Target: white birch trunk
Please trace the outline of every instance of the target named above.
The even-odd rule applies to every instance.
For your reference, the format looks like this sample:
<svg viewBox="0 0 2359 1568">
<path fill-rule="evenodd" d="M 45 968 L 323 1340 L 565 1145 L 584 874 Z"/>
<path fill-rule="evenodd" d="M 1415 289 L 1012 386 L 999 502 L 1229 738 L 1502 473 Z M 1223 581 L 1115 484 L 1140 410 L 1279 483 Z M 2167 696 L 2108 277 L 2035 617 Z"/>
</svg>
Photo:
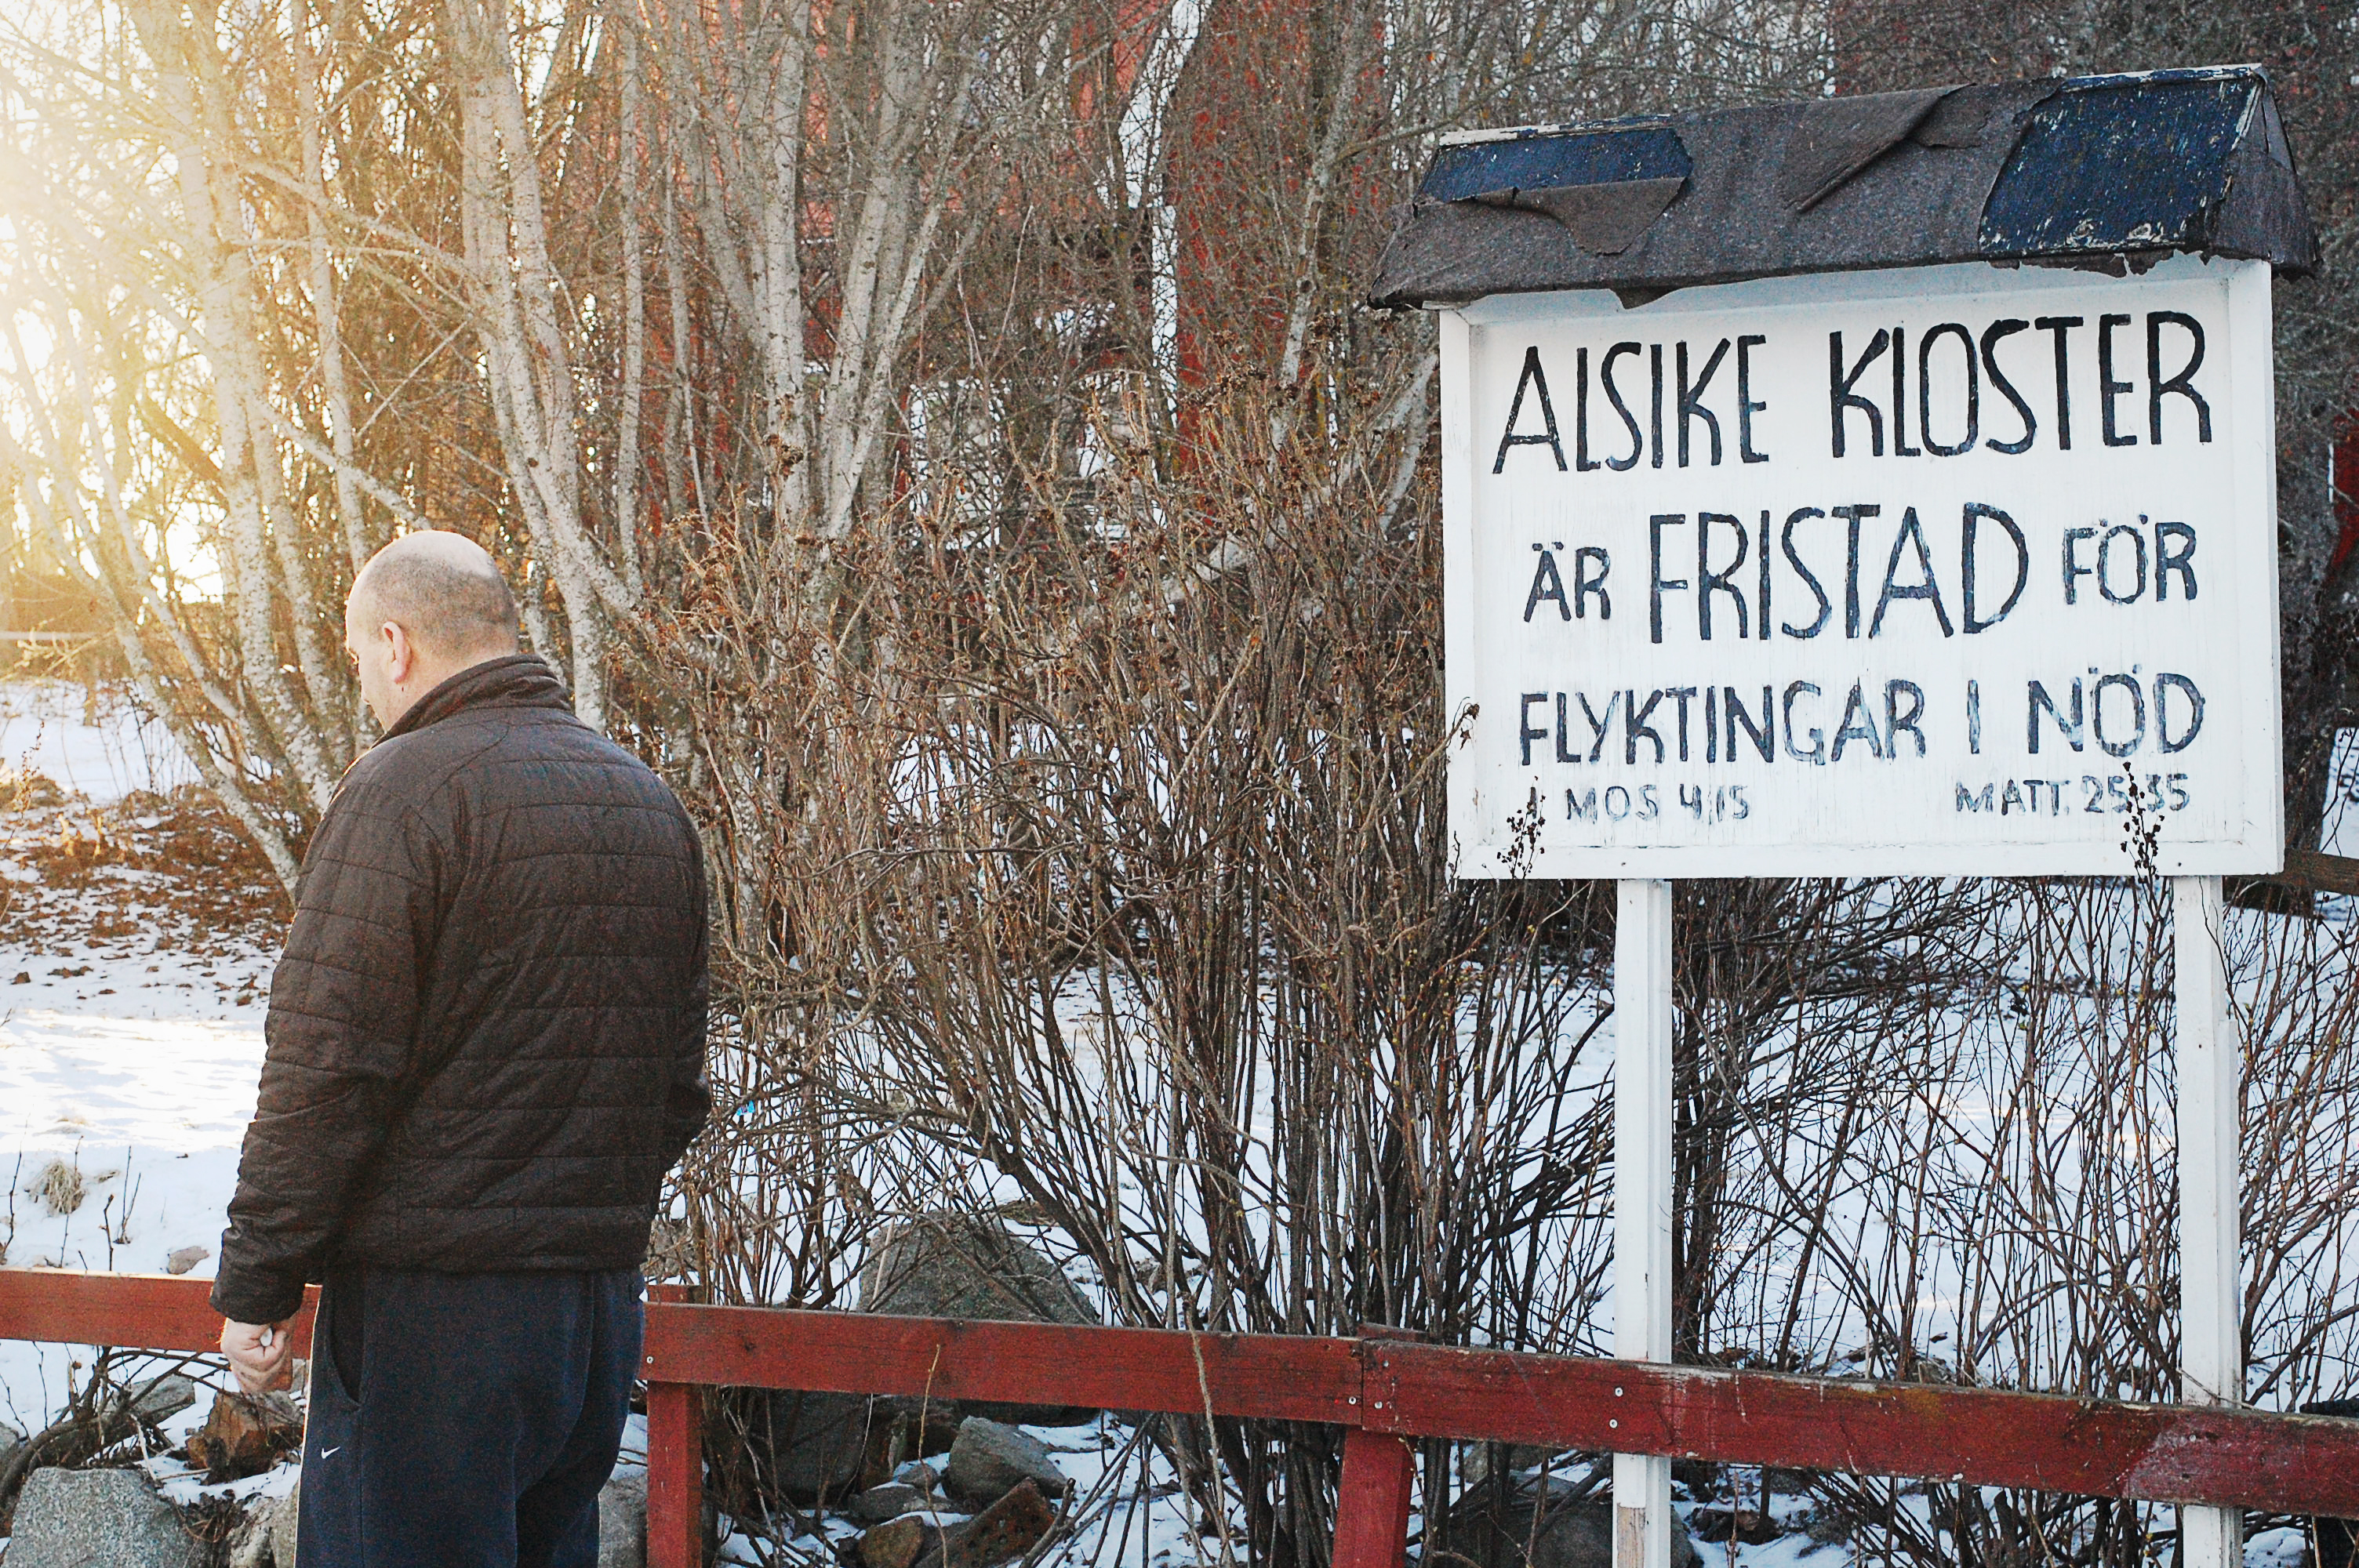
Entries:
<svg viewBox="0 0 2359 1568">
<path fill-rule="evenodd" d="M 139 5 L 133 13 L 158 68 L 158 82 L 183 209 L 189 263 L 195 276 L 198 330 L 212 373 L 223 497 L 228 521 L 223 555 L 234 628 L 245 680 L 285 762 L 314 810 L 324 812 L 340 773 L 328 743 L 284 669 L 272 612 L 275 595 L 288 586 L 270 542 L 262 462 L 277 460 L 266 432 L 255 429 L 253 415 L 263 398 L 251 355 L 255 315 L 235 192 L 219 189 L 204 143 L 208 117 L 195 79 L 216 42 L 183 28 L 179 15 Z"/>
<path fill-rule="evenodd" d="M 604 728 L 611 617 L 632 612 L 636 598 L 629 584 L 608 565 L 584 524 L 571 360 L 558 306 L 563 285 L 551 261 L 538 167 L 505 8 L 481 0 L 446 0 L 449 44 L 462 89 L 462 221 L 476 329 L 508 474 L 533 546 L 566 613 L 573 701 L 584 721 Z"/>
</svg>

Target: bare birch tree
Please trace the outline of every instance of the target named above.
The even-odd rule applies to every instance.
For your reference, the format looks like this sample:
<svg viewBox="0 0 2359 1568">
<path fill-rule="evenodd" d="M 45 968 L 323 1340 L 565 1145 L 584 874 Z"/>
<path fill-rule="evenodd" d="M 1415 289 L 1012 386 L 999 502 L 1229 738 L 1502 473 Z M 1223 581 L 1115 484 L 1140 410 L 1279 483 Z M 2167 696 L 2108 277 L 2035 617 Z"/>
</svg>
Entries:
<svg viewBox="0 0 2359 1568">
<path fill-rule="evenodd" d="M 332 553 L 320 549 L 298 418 L 275 404 L 270 347 L 282 279 L 255 228 L 256 203 L 244 168 L 266 157 L 249 99 L 208 18 L 136 5 L 124 16 L 68 15 L 59 24 L 96 19 L 104 50 L 80 70 L 38 39 L 19 38 L 13 86 L 29 113 L 14 121 L 8 281 L 20 310 L 7 324 L 7 367 L 16 416 L 6 456 L 24 476 L 23 503 L 51 553 L 111 611 L 118 643 L 149 707 L 165 719 L 202 776 L 290 882 L 303 830 L 325 806 L 358 741 L 352 689 L 337 648 L 340 589 L 366 537 L 355 519 Z M 334 329 L 333 279 L 315 277 L 312 322 Z M 192 553 L 204 554 L 217 582 L 190 582 Z"/>
</svg>

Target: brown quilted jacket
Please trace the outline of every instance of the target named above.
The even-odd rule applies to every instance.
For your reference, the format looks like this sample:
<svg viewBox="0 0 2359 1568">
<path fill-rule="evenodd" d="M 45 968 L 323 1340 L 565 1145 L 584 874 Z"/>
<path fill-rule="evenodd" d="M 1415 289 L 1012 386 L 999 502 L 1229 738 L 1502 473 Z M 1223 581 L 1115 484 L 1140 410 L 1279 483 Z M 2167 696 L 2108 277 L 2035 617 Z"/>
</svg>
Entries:
<svg viewBox="0 0 2359 1568">
<path fill-rule="evenodd" d="M 660 1182 L 707 1116 L 705 887 L 697 835 L 670 789 L 637 758 L 576 719 L 553 673 L 537 657 L 516 654 L 466 669 L 430 692 L 351 769 L 308 849 L 292 930 L 273 979 L 257 1113 L 246 1134 L 212 1303 L 226 1317 L 253 1324 L 283 1320 L 332 1262 L 453 1271 L 622 1269 L 642 1260 Z"/>
</svg>

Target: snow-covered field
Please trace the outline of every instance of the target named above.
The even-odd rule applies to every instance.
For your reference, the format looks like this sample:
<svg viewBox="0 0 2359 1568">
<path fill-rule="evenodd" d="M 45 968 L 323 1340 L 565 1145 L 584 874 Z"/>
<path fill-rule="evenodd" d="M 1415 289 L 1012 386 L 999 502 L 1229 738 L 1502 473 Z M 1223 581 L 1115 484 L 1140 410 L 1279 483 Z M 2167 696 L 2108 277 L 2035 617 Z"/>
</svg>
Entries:
<svg viewBox="0 0 2359 1568">
<path fill-rule="evenodd" d="M 36 973 L 35 981 L 0 993 L 0 1157 L 11 1174 L 9 1218 L 0 1222 L 8 1264 L 149 1271 L 211 1272 L 262 1054 L 261 1020 L 251 991 L 222 992 L 219 960 L 151 950 L 58 963 L 59 955 L 30 956 L 15 941 L 0 939 L 0 974 Z M 0 1339 L 0 1419 L 29 1431 L 63 1399 L 63 1350 Z M 68 979 L 48 971 L 87 967 L 89 972 Z M 63 1214 L 55 1209 L 77 1188 L 81 1201 Z M 206 1253 L 189 1269 L 189 1249 Z M 67 1174 L 45 1182 L 52 1167 Z"/>
<path fill-rule="evenodd" d="M 71 792 L 64 805 L 0 812 L 0 1174 L 9 1178 L 0 1206 L 0 1260 L 13 1267 L 53 1266 L 210 1274 L 262 1054 L 262 1017 L 277 926 L 268 889 L 224 886 L 223 873 L 239 871 L 238 847 L 216 830 L 163 812 L 128 816 L 116 807 L 134 790 L 159 795 L 186 782 L 186 765 L 161 738 L 119 709 L 88 723 L 82 688 L 60 683 L 0 683 L 0 806 L 21 805 L 13 780 L 35 772 Z M 0 1422 L 36 1431 L 61 1404 L 87 1348 L 0 1340 Z M 180 1420 L 201 1421 L 204 1402 Z"/>
<path fill-rule="evenodd" d="M 158 722 L 143 720 L 113 698 L 73 683 L 52 680 L 0 680 L 0 785 L 11 773 L 37 773 L 96 804 L 112 803 L 135 788 L 168 795 L 177 785 L 196 782 L 196 773 Z"/>
<path fill-rule="evenodd" d="M 0 1263 L 211 1276 L 263 1051 L 262 1022 L 279 927 L 275 892 L 255 876 L 261 867 L 217 824 L 161 801 L 192 774 L 160 730 L 115 707 L 92 721 L 82 688 L 62 683 L 0 682 Z M 0 1422 L 29 1433 L 48 1423 L 88 1375 L 92 1347 L 0 1340 Z M 185 1464 L 159 1454 L 146 1465 L 179 1502 L 205 1491 L 245 1498 L 283 1494 L 295 1479 L 292 1465 L 212 1488 Z M 134 1379 L 177 1369 L 200 1380 L 198 1401 L 163 1424 L 176 1445 L 202 1423 L 224 1376 L 202 1364 L 158 1356 L 131 1370 Z M 60 786 L 62 804 L 24 785 L 31 774 Z"/>
</svg>

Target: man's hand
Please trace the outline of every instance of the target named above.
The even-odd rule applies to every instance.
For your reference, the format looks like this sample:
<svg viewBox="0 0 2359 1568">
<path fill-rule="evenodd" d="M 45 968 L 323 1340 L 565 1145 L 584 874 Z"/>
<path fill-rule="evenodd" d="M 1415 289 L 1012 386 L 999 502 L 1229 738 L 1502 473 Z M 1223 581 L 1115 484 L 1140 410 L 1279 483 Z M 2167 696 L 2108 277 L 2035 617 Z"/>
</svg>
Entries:
<svg viewBox="0 0 2359 1568">
<path fill-rule="evenodd" d="M 293 1344 L 290 1319 L 269 1325 L 250 1325 L 225 1320 L 221 1338 L 221 1350 L 228 1359 L 242 1389 L 250 1396 L 289 1387 Z"/>
</svg>

